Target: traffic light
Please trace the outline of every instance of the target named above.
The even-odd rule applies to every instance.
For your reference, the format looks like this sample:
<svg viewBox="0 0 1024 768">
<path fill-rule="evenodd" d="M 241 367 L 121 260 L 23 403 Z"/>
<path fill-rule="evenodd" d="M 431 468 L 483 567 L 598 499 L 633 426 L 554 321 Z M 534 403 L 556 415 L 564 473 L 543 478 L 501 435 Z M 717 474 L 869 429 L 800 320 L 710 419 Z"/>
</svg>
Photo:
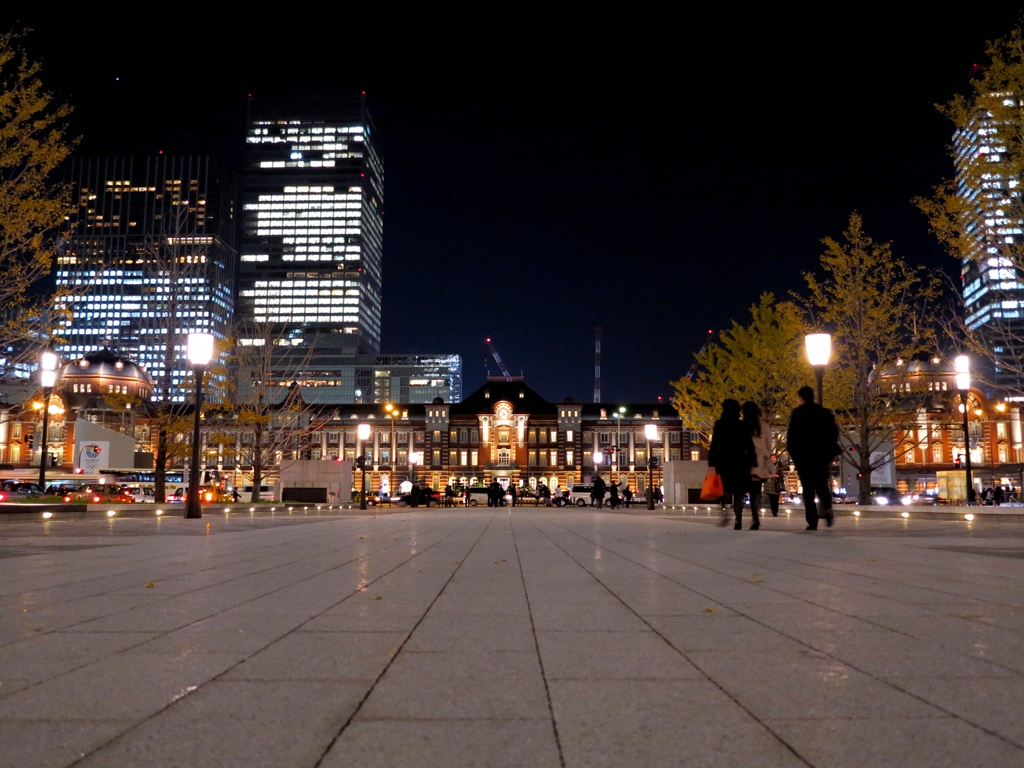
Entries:
<svg viewBox="0 0 1024 768">
<path fill-rule="evenodd" d="M 961 458 L 957 457 L 954 461 L 954 465 L 956 469 L 957 469 L 961 468 L 962 464 Z"/>
</svg>

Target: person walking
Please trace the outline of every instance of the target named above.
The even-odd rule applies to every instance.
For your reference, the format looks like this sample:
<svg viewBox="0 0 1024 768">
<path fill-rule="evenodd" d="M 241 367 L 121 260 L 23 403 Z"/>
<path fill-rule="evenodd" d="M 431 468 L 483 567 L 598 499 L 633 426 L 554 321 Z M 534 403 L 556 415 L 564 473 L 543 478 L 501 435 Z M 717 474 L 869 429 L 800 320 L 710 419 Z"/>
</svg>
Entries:
<svg viewBox="0 0 1024 768">
<path fill-rule="evenodd" d="M 514 483 L 510 483 L 509 492 L 511 499 L 511 507 L 517 507 L 518 495 L 516 486 Z"/>
<path fill-rule="evenodd" d="M 770 422 L 764 416 L 756 403 L 747 400 L 742 407 L 743 423 L 750 433 L 754 454 L 755 464 L 751 467 L 750 500 L 752 523 L 749 530 L 758 530 L 760 526 L 759 517 L 763 484 L 768 480 L 774 469 L 770 459 L 771 455 L 772 441 Z"/>
<path fill-rule="evenodd" d="M 445 507 L 453 507 L 455 494 L 454 488 L 451 484 L 447 484 L 445 490 Z"/>
<path fill-rule="evenodd" d="M 603 501 L 606 487 L 605 482 L 599 475 L 593 482 L 592 498 L 597 509 L 603 508 Z"/>
<path fill-rule="evenodd" d="M 610 493 L 609 504 L 612 509 L 617 509 L 620 503 L 619 488 L 617 484 L 612 484 L 610 487 Z"/>
<path fill-rule="evenodd" d="M 778 458 L 776 454 L 771 454 L 769 458 L 770 470 L 771 473 L 765 485 L 765 491 L 768 497 L 771 513 L 773 517 L 777 517 L 779 512 L 780 498 L 785 489 L 782 474 L 778 462 Z"/>
<path fill-rule="evenodd" d="M 740 420 L 740 404 L 735 399 L 729 398 L 722 403 L 722 415 L 714 424 L 708 460 L 709 468 L 714 470 L 721 476 L 724 491 L 732 496 L 732 503 L 735 519 L 734 530 L 742 530 L 742 513 L 744 498 L 750 487 L 751 470 L 755 463 L 753 445 L 749 430 Z M 728 516 L 723 503 L 721 526 L 728 525 Z"/>
<path fill-rule="evenodd" d="M 814 402 L 814 390 L 809 386 L 803 386 L 798 392 L 799 406 L 792 411 L 787 436 L 788 452 L 795 465 L 803 490 L 807 530 L 817 530 L 820 517 L 824 517 L 828 526 L 832 526 L 834 517 L 831 506 L 831 493 L 828 482 L 830 465 L 840 451 L 838 445 L 838 427 L 831 411 Z M 815 500 L 816 495 L 821 505 L 821 515 Z"/>
<path fill-rule="evenodd" d="M 630 508 L 633 497 L 633 492 L 628 485 L 623 489 L 623 500 L 624 498 L 626 508 Z"/>
<path fill-rule="evenodd" d="M 419 504 L 421 492 L 420 486 L 414 482 L 411 488 L 410 497 L 410 502 L 412 507 L 416 508 Z"/>
</svg>

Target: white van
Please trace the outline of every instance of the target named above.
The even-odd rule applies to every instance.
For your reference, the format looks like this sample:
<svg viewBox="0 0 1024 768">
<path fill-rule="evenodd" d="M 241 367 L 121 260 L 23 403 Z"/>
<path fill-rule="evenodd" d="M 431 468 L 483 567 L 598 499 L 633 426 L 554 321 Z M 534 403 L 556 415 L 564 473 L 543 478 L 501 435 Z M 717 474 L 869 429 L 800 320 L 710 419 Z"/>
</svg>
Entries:
<svg viewBox="0 0 1024 768">
<path fill-rule="evenodd" d="M 264 501 L 274 501 L 274 489 L 270 486 L 260 485 L 259 500 Z M 241 496 L 240 501 L 245 502 L 251 501 L 253 490 L 253 485 L 242 486 L 239 490 Z"/>
</svg>

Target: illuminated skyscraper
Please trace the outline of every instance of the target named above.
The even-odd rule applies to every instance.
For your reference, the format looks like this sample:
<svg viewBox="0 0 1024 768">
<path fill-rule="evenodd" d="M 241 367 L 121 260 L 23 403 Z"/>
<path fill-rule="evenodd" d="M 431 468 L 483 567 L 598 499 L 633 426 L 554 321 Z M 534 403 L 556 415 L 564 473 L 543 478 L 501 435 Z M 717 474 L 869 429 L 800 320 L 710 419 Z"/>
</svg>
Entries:
<svg viewBox="0 0 1024 768">
<path fill-rule="evenodd" d="M 993 369 L 988 375 L 994 384 L 1003 386 L 1020 385 L 1017 374 L 1024 351 L 1024 264 L 1021 259 L 1024 242 L 1024 200 L 1021 196 L 1020 152 L 1008 146 L 1015 143 L 1021 127 L 1020 106 L 1015 95 L 994 93 L 979 100 L 973 119 L 954 135 L 955 160 L 957 169 L 957 193 L 965 201 L 968 214 L 963 233 L 962 288 L 967 327 L 980 337 L 993 352 Z"/>
<path fill-rule="evenodd" d="M 192 376 L 184 353 L 187 333 L 200 330 L 225 339 L 233 310 L 233 286 L 237 253 L 233 250 L 235 190 L 231 173 L 208 157 L 157 157 L 141 158 L 122 157 L 75 160 L 71 173 L 73 210 L 58 248 L 56 282 L 70 286 L 71 295 L 60 308 L 68 311 L 57 332 L 65 340 L 57 347 L 65 359 L 73 359 L 109 346 L 148 369 L 155 382 L 154 397 L 160 399 L 168 388 L 171 399 L 180 399 L 175 387 Z"/>
<path fill-rule="evenodd" d="M 373 124 L 363 98 L 251 97 L 249 106 L 243 199 L 239 308 L 241 320 L 261 329 L 261 336 L 281 348 L 275 359 L 275 373 L 292 378 L 301 362 L 315 356 L 318 368 L 329 371 L 336 356 L 380 352 L 383 175 Z"/>
</svg>

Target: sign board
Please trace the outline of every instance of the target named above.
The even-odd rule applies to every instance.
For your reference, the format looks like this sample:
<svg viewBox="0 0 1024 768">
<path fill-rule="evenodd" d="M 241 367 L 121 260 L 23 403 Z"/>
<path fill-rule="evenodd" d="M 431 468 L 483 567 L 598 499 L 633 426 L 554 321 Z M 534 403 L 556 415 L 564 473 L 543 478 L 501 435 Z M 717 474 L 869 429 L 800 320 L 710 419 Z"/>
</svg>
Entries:
<svg viewBox="0 0 1024 768">
<path fill-rule="evenodd" d="M 83 445 L 79 450 L 78 465 L 85 474 L 96 474 L 100 469 L 109 467 L 110 445 L 109 441 L 89 441 Z"/>
<path fill-rule="evenodd" d="M 893 476 L 893 467 L 892 454 L 885 452 L 871 452 L 871 464 L 876 467 L 871 474 L 871 483 L 872 487 L 891 487 L 895 485 L 895 480 Z"/>
</svg>

